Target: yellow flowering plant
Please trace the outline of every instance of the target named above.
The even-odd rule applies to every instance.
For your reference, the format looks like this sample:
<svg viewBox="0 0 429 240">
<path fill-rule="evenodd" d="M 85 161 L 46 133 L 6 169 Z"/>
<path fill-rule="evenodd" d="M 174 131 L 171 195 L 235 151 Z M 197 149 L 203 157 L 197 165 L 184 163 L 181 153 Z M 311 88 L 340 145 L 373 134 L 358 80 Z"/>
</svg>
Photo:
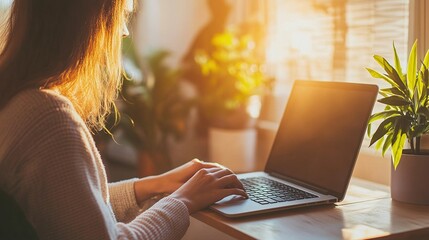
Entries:
<svg viewBox="0 0 429 240">
<path fill-rule="evenodd" d="M 203 116 L 207 119 L 213 119 L 226 118 L 236 112 L 246 108 L 249 100 L 252 96 L 262 94 L 268 85 L 269 81 L 264 72 L 264 66 L 256 53 L 254 41 L 250 35 L 240 35 L 232 30 L 227 30 L 214 36 L 211 42 L 213 48 L 211 52 L 204 50 L 198 50 L 195 55 L 195 60 L 199 67 L 203 78 L 204 84 L 200 89 L 198 103 Z"/>
</svg>

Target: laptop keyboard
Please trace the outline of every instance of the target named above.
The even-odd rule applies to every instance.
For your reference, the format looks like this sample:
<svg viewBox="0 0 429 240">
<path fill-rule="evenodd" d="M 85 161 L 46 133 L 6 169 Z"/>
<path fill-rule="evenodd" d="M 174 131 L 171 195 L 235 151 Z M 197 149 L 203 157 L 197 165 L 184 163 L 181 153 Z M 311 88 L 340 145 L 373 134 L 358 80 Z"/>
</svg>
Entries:
<svg viewBox="0 0 429 240">
<path fill-rule="evenodd" d="M 240 179 L 250 199 L 253 201 L 263 205 L 304 199 L 313 198 L 317 197 L 317 196 L 298 189 L 282 183 L 263 177 L 254 177 L 250 178 Z"/>
</svg>

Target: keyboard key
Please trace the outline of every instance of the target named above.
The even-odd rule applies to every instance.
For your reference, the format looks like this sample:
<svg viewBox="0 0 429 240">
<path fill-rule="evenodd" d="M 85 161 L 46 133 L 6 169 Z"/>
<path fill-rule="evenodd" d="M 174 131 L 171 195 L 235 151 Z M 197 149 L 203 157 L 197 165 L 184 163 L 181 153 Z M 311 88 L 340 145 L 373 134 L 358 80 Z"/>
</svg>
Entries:
<svg viewBox="0 0 429 240">
<path fill-rule="evenodd" d="M 318 197 L 314 195 L 295 188 L 279 182 L 274 181 L 270 179 L 263 177 L 258 177 L 254 178 L 249 178 L 241 180 L 251 200 L 260 204 L 271 204 L 275 203 L 280 202 L 290 201 Z"/>
</svg>

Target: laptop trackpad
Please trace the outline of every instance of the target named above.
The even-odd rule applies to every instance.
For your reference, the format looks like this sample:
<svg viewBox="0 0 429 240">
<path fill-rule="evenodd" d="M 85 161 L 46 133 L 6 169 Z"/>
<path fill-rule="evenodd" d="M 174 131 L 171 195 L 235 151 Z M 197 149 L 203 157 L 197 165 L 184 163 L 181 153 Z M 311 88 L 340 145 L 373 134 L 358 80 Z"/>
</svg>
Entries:
<svg viewBox="0 0 429 240">
<path fill-rule="evenodd" d="M 227 197 L 226 197 L 219 201 L 214 204 L 227 204 L 229 205 L 240 204 L 244 203 L 242 202 L 248 199 L 238 195 L 232 195 Z"/>
</svg>

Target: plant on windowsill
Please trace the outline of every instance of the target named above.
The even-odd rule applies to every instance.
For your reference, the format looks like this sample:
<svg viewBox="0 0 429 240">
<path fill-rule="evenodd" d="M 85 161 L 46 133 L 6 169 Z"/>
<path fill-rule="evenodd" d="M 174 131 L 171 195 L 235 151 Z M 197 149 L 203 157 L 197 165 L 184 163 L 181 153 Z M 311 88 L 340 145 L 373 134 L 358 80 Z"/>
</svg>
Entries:
<svg viewBox="0 0 429 240">
<path fill-rule="evenodd" d="M 239 34 L 233 30 L 229 29 L 214 36 L 211 41 L 213 49 L 210 53 L 204 50 L 198 50 L 195 55 L 195 60 L 201 71 L 203 83 L 199 89 L 197 102 L 200 115 L 209 127 L 209 150 L 210 160 L 219 162 L 235 170 L 242 171 L 251 170 L 252 159 L 255 154 L 250 150 L 255 148 L 256 134 L 254 127 L 256 118 L 259 114 L 260 97 L 267 91 L 271 81 L 264 73 L 264 67 L 256 52 L 255 44 L 251 36 Z M 239 158 L 251 160 L 244 163 L 239 163 Z M 233 163 L 230 158 L 234 159 Z"/>
<path fill-rule="evenodd" d="M 429 168 L 429 151 L 421 149 L 421 139 L 423 135 L 429 132 L 429 75 L 428 71 L 429 61 L 429 50 L 426 54 L 418 69 L 417 46 L 416 40 L 409 54 L 408 66 L 405 73 L 403 72 L 395 46 L 393 44 L 394 58 L 394 68 L 385 58 L 374 54 L 375 61 L 384 69 L 385 73 L 383 74 L 372 69 L 366 68 L 372 77 L 382 79 L 391 85 L 391 88 L 380 89 L 379 94 L 383 97 L 377 101 L 386 105 L 384 111 L 373 114 L 370 118 L 368 128 L 368 135 L 371 136 L 371 125 L 378 120 L 382 120 L 376 131 L 372 135 L 370 145 L 375 143 L 377 150 L 381 148 L 383 156 L 390 147 L 392 153 L 391 186 L 391 191 L 392 199 L 404 202 L 419 204 L 429 204 L 429 191 L 426 184 L 429 180 L 429 175 L 426 173 Z M 403 149 L 406 139 L 408 139 L 410 149 Z"/>
</svg>

